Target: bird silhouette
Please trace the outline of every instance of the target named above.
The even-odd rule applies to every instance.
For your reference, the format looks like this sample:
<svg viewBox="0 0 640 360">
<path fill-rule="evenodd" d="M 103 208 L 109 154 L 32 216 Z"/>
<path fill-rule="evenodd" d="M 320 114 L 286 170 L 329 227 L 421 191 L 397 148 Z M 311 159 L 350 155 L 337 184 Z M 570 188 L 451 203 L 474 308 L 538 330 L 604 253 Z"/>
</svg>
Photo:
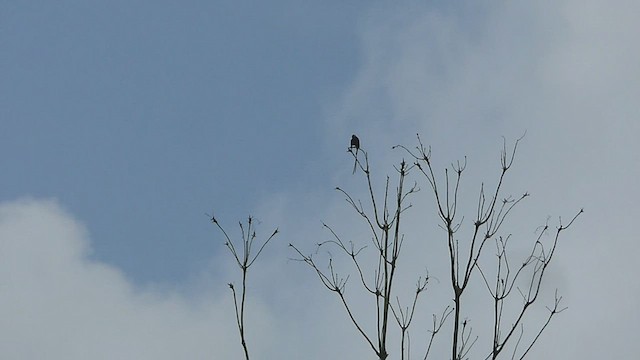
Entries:
<svg viewBox="0 0 640 360">
<path fill-rule="evenodd" d="M 353 171 L 352 173 L 354 174 L 356 170 L 357 162 L 357 157 L 360 146 L 360 141 L 358 137 L 354 134 L 355 135 L 352 135 L 350 143 L 350 148 L 349 146 L 350 151 L 354 151 L 351 149 L 355 148 L 355 155 Z"/>
<path fill-rule="evenodd" d="M 350 148 L 355 148 L 356 150 L 357 151 L 360 147 L 360 143 L 359 139 L 356 135 L 352 135 L 350 144 Z"/>
</svg>

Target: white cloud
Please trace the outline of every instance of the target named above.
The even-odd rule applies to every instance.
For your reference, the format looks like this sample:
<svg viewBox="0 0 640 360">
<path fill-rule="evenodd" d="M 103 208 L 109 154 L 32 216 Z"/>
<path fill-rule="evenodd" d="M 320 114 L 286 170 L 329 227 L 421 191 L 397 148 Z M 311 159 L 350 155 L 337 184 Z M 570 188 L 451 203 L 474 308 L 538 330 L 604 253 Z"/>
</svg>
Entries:
<svg viewBox="0 0 640 360">
<path fill-rule="evenodd" d="M 208 298 L 188 299 L 177 293 L 153 291 L 135 288 L 117 269 L 90 259 L 89 243 L 86 230 L 54 201 L 21 200 L 0 205 L 0 314 L 3 324 L 0 328 L 1 355 L 5 359 L 174 359 L 178 358 L 205 359 L 219 353 L 223 359 L 231 356 L 233 347 L 218 347 L 226 342 L 236 342 L 235 333 L 227 331 L 220 324 L 232 324 L 232 319 L 224 309 L 231 305 L 214 293 Z"/>
<path fill-rule="evenodd" d="M 151 287 L 138 288 L 116 268 L 92 259 L 88 234 L 84 227 L 54 201 L 28 199 L 0 204 L 0 316 L 3 320 L 0 329 L 0 357 L 7 359 L 198 359 L 232 359 L 242 357 L 230 294 L 225 283 L 237 280 L 238 273 L 226 253 L 214 259 L 210 268 L 182 290 Z M 340 309 L 310 312 L 308 295 L 316 293 L 322 299 L 321 289 L 302 291 L 306 284 L 301 283 L 297 264 L 287 263 L 286 247 L 276 243 L 273 248 L 278 254 L 268 254 L 257 263 L 250 275 L 247 305 L 247 333 L 250 349 L 255 359 L 284 358 L 307 358 L 348 355 L 361 348 L 341 343 L 327 350 L 325 342 L 347 337 L 351 329 L 346 327 L 326 333 L 325 321 L 338 322 L 341 318 Z"/>
</svg>

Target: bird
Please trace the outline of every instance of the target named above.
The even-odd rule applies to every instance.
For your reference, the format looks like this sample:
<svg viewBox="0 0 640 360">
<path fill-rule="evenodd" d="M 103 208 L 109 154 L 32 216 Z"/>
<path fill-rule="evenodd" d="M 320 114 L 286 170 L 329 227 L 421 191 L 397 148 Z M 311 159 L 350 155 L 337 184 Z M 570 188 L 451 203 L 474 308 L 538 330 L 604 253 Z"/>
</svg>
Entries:
<svg viewBox="0 0 640 360">
<path fill-rule="evenodd" d="M 355 148 L 355 155 L 353 171 L 352 173 L 355 174 L 357 163 L 357 157 L 360 146 L 360 141 L 358 137 L 354 134 L 353 134 L 351 138 L 349 150 L 352 151 L 353 148 Z"/>
<path fill-rule="evenodd" d="M 350 148 L 355 148 L 357 152 L 360 147 L 360 142 L 358 137 L 354 134 L 355 135 L 352 135 L 350 144 Z"/>
</svg>

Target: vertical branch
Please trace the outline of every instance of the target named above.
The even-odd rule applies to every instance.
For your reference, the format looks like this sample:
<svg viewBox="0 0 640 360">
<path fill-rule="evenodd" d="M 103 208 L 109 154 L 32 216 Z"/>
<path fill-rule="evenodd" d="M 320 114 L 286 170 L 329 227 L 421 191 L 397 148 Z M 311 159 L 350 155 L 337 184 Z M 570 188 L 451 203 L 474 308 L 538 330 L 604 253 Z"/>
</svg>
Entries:
<svg viewBox="0 0 640 360">
<path fill-rule="evenodd" d="M 518 198 L 508 197 L 501 199 L 501 194 L 506 175 L 513 165 L 519 142 L 523 139 L 524 135 L 515 141 L 513 148 L 509 151 L 504 139 L 500 159 L 500 172 L 495 187 L 488 197 L 483 184 L 481 185 L 477 202 L 476 215 L 469 241 L 465 244 L 458 239 L 456 235 L 463 222 L 457 218 L 458 202 L 458 191 L 462 174 L 466 167 L 466 159 L 450 165 L 456 176 L 455 180 L 447 167 L 444 171 L 444 185 L 440 184 L 435 175 L 431 158 L 431 149 L 424 146 L 419 136 L 417 150 L 410 150 L 403 146 L 400 146 L 415 159 L 415 164 L 429 184 L 433 193 L 438 215 L 441 221 L 440 227 L 445 231 L 448 250 L 450 279 L 453 292 L 453 328 L 451 348 L 451 359 L 457 360 L 465 357 L 473 344 L 468 320 L 462 320 L 462 303 L 463 295 L 476 268 L 480 271 L 485 284 L 494 299 L 493 310 L 494 314 L 492 355 L 495 359 L 520 323 L 527 308 L 536 300 L 544 273 L 554 253 L 557 240 L 547 253 L 539 242 L 523 266 L 533 265 L 533 275 L 528 291 L 524 294 L 525 304 L 520 315 L 503 336 L 500 327 L 502 321 L 505 298 L 511 293 L 515 280 L 522 271 L 521 268 L 512 276 L 506 249 L 508 237 L 496 240 L 498 246 L 497 263 L 497 272 L 494 285 L 490 286 L 487 278 L 478 263 L 486 243 L 497 234 L 516 205 L 530 195 L 526 192 Z M 560 226 L 558 233 L 568 227 L 575 220 L 575 216 L 568 226 Z"/>
<path fill-rule="evenodd" d="M 239 222 L 242 242 L 242 251 L 239 255 L 236 246 L 227 233 L 214 216 L 207 214 L 211 222 L 216 225 L 223 234 L 225 238 L 225 245 L 233 256 L 242 273 L 242 286 L 239 300 L 233 283 L 229 283 L 228 285 L 232 292 L 237 327 L 239 332 L 241 343 L 246 360 L 250 359 L 246 338 L 245 329 L 245 307 L 247 287 L 247 277 L 249 269 L 262 252 L 265 247 L 275 236 L 280 231 L 276 228 L 274 231 L 262 244 L 254 255 L 252 252 L 252 247 L 257 236 L 255 230 L 253 230 L 253 218 L 249 215 L 246 230 L 242 222 Z"/>
<path fill-rule="evenodd" d="M 401 331 L 401 360 L 404 360 L 405 356 L 405 338 L 408 338 L 408 329 L 411 324 L 415 310 L 418 298 L 421 292 L 424 291 L 428 283 L 429 278 L 427 276 L 423 281 L 421 277 L 418 279 L 414 296 L 411 308 L 407 307 L 403 309 L 400 304 L 399 298 L 396 297 L 397 306 L 398 310 L 396 311 L 391 305 L 391 310 Z M 408 358 L 410 354 L 410 346 L 406 351 Z"/>
<path fill-rule="evenodd" d="M 401 231 L 401 219 L 403 211 L 412 206 L 404 204 L 408 196 L 418 190 L 417 185 L 406 191 L 404 182 L 410 167 L 403 161 L 395 168 L 398 174 L 398 182 L 394 193 L 391 189 L 391 179 L 387 175 L 382 197 L 376 197 L 367 152 L 360 148 L 358 152 L 350 151 L 365 177 L 369 211 L 366 211 L 361 201 L 357 200 L 340 188 L 335 188 L 344 195 L 347 202 L 365 222 L 372 235 L 372 241 L 375 248 L 375 258 L 370 262 L 375 264 L 370 273 L 366 270 L 363 262 L 359 256 L 364 247 L 356 249 L 352 241 L 345 241 L 328 226 L 324 225 L 331 231 L 332 239 L 320 243 L 317 247 L 328 246 L 338 247 L 342 254 L 350 257 L 364 290 L 372 296 L 375 307 L 376 333 L 366 331 L 361 324 L 362 319 L 356 317 L 344 291 L 348 277 L 337 276 L 331 265 L 328 272 L 319 268 L 312 255 L 306 255 L 294 246 L 290 244 L 300 257 L 294 260 L 303 261 L 314 270 L 325 287 L 338 295 L 349 318 L 358 331 L 380 360 L 385 360 L 389 355 L 388 339 L 390 314 L 394 316 L 400 325 L 402 338 L 400 353 L 404 354 L 404 345 L 408 335 L 408 328 L 412 319 L 418 295 L 427 284 L 419 282 L 413 305 L 410 310 L 395 309 L 392 301 L 394 297 L 394 281 L 396 276 L 397 262 L 402 248 L 403 238 Z M 334 259 L 329 252 L 329 263 Z"/>
<path fill-rule="evenodd" d="M 432 329 L 428 331 L 431 333 L 431 334 L 427 348 L 423 360 L 427 360 L 435 337 L 445 323 L 447 319 L 454 309 L 449 306 L 447 306 L 440 317 L 440 321 L 435 314 L 432 315 L 433 321 Z"/>
</svg>

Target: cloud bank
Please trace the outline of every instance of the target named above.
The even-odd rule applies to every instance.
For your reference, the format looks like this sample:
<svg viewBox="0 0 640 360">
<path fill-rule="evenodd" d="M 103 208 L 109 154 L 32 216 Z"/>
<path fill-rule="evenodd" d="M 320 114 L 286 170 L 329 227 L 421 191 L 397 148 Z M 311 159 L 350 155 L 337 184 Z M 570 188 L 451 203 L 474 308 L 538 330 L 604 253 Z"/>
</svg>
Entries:
<svg viewBox="0 0 640 360">
<path fill-rule="evenodd" d="M 200 297 L 188 299 L 177 293 L 134 288 L 121 272 L 111 266 L 94 261 L 90 257 L 90 244 L 86 229 L 54 201 L 21 200 L 0 205 L 0 298 L 0 312 L 3 322 L 1 339 L 2 357 L 9 359 L 169 359 L 181 358 L 206 359 L 217 353 L 223 358 L 230 358 L 231 353 L 217 345 L 235 340 L 235 334 L 224 330 L 219 324 L 233 320 L 219 309 L 231 305 L 213 294 L 208 300 Z"/>
</svg>

